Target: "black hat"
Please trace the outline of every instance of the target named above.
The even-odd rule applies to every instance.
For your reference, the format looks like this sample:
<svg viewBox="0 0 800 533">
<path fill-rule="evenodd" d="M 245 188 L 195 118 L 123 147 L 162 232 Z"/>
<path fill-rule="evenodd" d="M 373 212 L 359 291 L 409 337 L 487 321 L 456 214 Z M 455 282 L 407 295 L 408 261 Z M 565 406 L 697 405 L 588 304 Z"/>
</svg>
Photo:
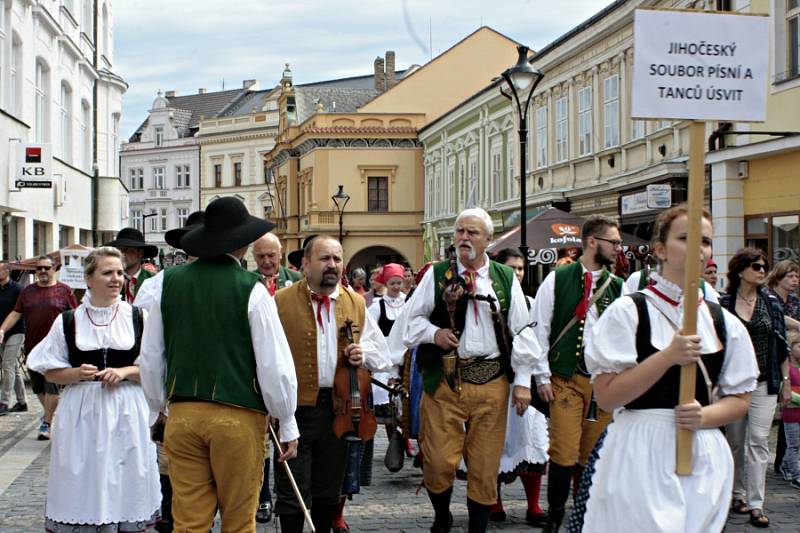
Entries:
<svg viewBox="0 0 800 533">
<path fill-rule="evenodd" d="M 137 229 L 130 227 L 126 227 L 119 231 L 115 239 L 105 244 L 105 246 L 109 246 L 117 248 L 128 248 L 143 249 L 145 258 L 151 258 L 157 256 L 159 252 L 158 247 L 154 245 L 147 244 L 144 239 L 142 232 Z"/>
<path fill-rule="evenodd" d="M 302 266 L 302 259 L 304 255 L 304 250 L 308 243 L 318 235 L 310 235 L 305 238 L 300 249 L 292 251 L 287 255 L 287 259 L 289 263 L 299 270 Z"/>
<path fill-rule="evenodd" d="M 251 243 L 275 227 L 275 223 L 250 215 L 243 202 L 233 197 L 224 197 L 213 201 L 206 207 L 203 224 L 187 232 L 180 240 L 180 246 L 187 254 L 197 257 L 210 257 L 222 255 L 235 251 Z"/>
<path fill-rule="evenodd" d="M 171 229 L 165 233 L 165 240 L 167 244 L 174 248 L 180 248 L 180 238 L 191 230 L 201 226 L 204 220 L 204 211 L 200 210 L 192 213 L 187 217 L 185 224 L 182 228 Z"/>
</svg>

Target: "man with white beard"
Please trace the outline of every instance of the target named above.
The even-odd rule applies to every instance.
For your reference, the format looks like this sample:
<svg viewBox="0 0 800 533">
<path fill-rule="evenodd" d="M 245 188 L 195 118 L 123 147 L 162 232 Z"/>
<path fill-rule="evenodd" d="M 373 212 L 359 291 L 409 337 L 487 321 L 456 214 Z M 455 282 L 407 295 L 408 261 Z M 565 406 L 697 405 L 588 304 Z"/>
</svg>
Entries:
<svg viewBox="0 0 800 533">
<path fill-rule="evenodd" d="M 432 532 L 448 532 L 452 527 L 452 516 L 449 511 L 454 475 L 462 456 L 468 466 L 467 504 L 469 512 L 469 533 L 486 531 L 491 506 L 497 499 L 497 474 L 504 442 L 507 418 L 499 415 L 508 409 L 511 370 L 515 374 L 511 399 L 519 415 L 524 413 L 531 401 L 531 375 L 547 371 L 547 365 L 531 328 L 524 294 L 510 267 L 490 261 L 485 251 L 493 235 L 492 219 L 483 209 L 475 208 L 462 211 L 456 219 L 454 239 L 456 257 L 436 264 L 424 275 L 407 307 L 408 323 L 404 336 L 405 346 L 418 346 L 417 362 L 422 371 L 424 393 L 421 405 L 420 443 L 423 454 L 424 483 L 435 512 Z M 492 305 L 507 317 L 508 331 L 503 332 L 502 324 L 492 312 Z"/>
</svg>

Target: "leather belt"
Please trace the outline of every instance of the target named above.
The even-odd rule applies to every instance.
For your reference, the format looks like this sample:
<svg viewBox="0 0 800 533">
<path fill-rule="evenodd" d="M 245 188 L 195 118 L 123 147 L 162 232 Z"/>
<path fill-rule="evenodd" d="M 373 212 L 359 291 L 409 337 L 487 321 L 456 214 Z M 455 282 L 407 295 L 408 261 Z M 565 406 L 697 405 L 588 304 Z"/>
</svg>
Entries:
<svg viewBox="0 0 800 533">
<path fill-rule="evenodd" d="M 458 365 L 458 369 L 461 380 L 472 384 L 481 385 L 489 382 L 505 374 L 502 363 L 499 358 L 492 359 L 488 359 L 484 357 L 474 357 L 466 359 L 459 359 Z"/>
</svg>

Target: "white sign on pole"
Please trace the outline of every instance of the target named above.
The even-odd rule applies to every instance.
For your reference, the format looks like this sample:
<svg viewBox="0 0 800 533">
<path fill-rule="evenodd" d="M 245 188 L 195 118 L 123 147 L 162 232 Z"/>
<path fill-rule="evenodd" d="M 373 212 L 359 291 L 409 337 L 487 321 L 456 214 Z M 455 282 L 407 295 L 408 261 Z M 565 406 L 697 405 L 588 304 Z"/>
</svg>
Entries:
<svg viewBox="0 0 800 533">
<path fill-rule="evenodd" d="M 671 184 L 651 184 L 646 187 L 647 197 L 647 209 L 666 209 L 671 207 L 672 203 Z"/>
<path fill-rule="evenodd" d="M 766 94 L 768 83 L 769 49 L 769 19 L 765 16 L 746 15 L 700 11 L 680 11 L 637 9 L 634 18 L 634 50 L 632 104 L 632 117 L 640 119 L 681 119 L 704 120 L 761 121 L 766 120 Z"/>
<path fill-rule="evenodd" d="M 15 188 L 52 188 L 52 152 L 50 144 L 40 144 L 32 145 L 19 143 L 17 146 L 17 166 L 15 184 Z"/>
<path fill-rule="evenodd" d="M 60 251 L 62 267 L 59 272 L 59 280 L 74 289 L 87 289 L 84 277 L 84 262 L 91 250 L 89 249 L 84 250 L 65 248 Z"/>
</svg>

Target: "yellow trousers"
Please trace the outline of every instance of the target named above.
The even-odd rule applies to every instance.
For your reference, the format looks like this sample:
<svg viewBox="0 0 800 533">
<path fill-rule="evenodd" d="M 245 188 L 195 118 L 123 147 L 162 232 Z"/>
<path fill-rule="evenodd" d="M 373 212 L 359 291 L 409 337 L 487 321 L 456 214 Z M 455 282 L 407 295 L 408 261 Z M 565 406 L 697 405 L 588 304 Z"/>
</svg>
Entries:
<svg viewBox="0 0 800 533">
<path fill-rule="evenodd" d="M 598 438 L 611 419 L 611 414 L 598 408 L 596 423 L 585 420 L 591 401 L 593 388 L 589 378 L 575 373 L 570 379 L 555 375 L 550 379 L 555 401 L 550 402 L 550 461 L 559 465 L 568 467 L 577 464 L 585 465 Z"/>
<path fill-rule="evenodd" d="M 463 383 L 461 392 L 454 391 L 443 381 L 433 395 L 424 394 L 421 403 L 420 444 L 424 460 L 423 470 L 425 487 L 434 493 L 441 493 L 451 487 L 462 455 L 467 466 L 467 495 L 469 499 L 484 505 L 494 504 L 497 499 L 497 478 L 506 430 L 509 390 L 509 384 L 505 375 L 482 385 Z"/>
<path fill-rule="evenodd" d="M 266 415 L 257 411 L 211 402 L 172 402 L 169 407 L 169 417 L 166 425 L 164 446 L 168 457 L 169 474 L 173 489 L 174 533 L 207 533 L 211 528 L 218 507 L 222 518 L 221 532 L 256 533 L 255 516 L 258 505 L 258 498 L 263 478 L 263 468 L 266 450 Z"/>
</svg>

